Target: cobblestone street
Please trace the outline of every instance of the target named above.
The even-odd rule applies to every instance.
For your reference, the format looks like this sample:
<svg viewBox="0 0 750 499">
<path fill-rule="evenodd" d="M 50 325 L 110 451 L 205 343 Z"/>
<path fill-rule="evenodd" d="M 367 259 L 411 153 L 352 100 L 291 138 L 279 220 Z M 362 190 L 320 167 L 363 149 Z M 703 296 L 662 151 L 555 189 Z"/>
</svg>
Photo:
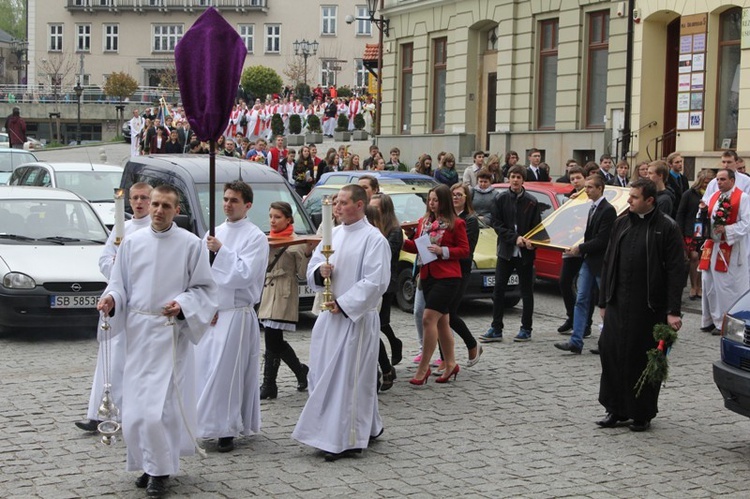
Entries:
<svg viewBox="0 0 750 499">
<path fill-rule="evenodd" d="M 394 328 L 406 344 L 395 387 L 379 397 L 386 433 L 361 456 L 327 464 L 316 452 L 289 438 L 307 396 L 295 391 L 292 373 L 282 367 L 279 399 L 262 403 L 263 428 L 261 435 L 240 439 L 233 454 L 217 454 L 210 442 L 208 458 L 183 458 L 181 473 L 171 481 L 172 497 L 341 497 L 460 496 L 483 497 L 682 497 L 748 496 L 747 476 L 750 469 L 750 422 L 723 408 L 721 397 L 712 380 L 711 363 L 719 357 L 718 338 L 699 332 L 699 316 L 688 311 L 680 338 L 670 355 L 671 377 L 660 396 L 660 412 L 647 433 L 632 433 L 627 427 L 605 430 L 593 423 L 604 414 L 597 401 L 600 366 L 598 356 L 587 352 L 596 342 L 588 341 L 583 356 L 567 354 L 554 350 L 562 305 L 552 285 L 538 285 L 533 341 L 524 345 L 507 341 L 485 345 L 481 363 L 470 369 L 462 369 L 455 383 L 414 388 L 407 383 L 416 368 L 410 361 L 417 348 L 411 316 L 395 310 Z M 124 472 L 125 446 L 107 448 L 74 427 L 73 422 L 84 417 L 96 352 L 96 341 L 89 338 L 36 337 L 31 339 L 13 337 L 1 339 L 0 383 L 2 396 L 0 403 L 0 497 L 141 497 L 146 495 L 133 487 L 134 474 Z M 492 308 L 488 301 L 471 302 L 462 308 L 470 328 L 478 335 L 486 328 Z M 304 360 L 307 356 L 312 317 L 304 319 L 300 332 L 288 338 Z M 517 308 L 506 317 L 507 332 L 515 332 L 520 320 Z M 457 345 L 458 359 L 466 359 L 466 349 Z"/>
</svg>

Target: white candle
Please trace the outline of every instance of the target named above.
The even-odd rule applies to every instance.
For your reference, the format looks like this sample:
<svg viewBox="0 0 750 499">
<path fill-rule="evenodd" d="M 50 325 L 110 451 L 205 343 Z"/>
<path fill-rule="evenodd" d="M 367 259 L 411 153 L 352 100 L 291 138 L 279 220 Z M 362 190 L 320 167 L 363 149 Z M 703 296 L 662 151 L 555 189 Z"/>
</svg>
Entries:
<svg viewBox="0 0 750 499">
<path fill-rule="evenodd" d="M 124 234 L 125 208 L 124 189 L 115 189 L 115 194 L 114 198 L 115 204 L 115 223 L 114 225 L 115 239 L 118 244 L 121 242 Z"/>
<path fill-rule="evenodd" d="M 322 244 L 325 246 L 331 246 L 332 242 L 332 206 L 330 198 L 331 197 L 325 196 L 322 203 Z"/>
</svg>

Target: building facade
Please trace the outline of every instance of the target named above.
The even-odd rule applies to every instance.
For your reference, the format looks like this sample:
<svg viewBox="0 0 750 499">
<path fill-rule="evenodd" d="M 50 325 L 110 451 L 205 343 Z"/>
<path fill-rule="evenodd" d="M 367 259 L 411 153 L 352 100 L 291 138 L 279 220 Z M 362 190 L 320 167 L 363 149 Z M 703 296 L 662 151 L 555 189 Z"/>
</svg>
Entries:
<svg viewBox="0 0 750 499">
<path fill-rule="evenodd" d="M 373 28 L 369 22 L 359 21 L 349 24 L 344 21 L 347 15 L 366 17 L 367 8 L 364 1 L 344 0 L 333 2 L 316 2 L 296 0 L 64 0 L 60 1 L 28 0 L 29 56 L 28 81 L 30 87 L 57 85 L 61 87 L 72 87 L 80 73 L 83 85 L 102 86 L 111 72 L 123 71 L 131 75 L 143 86 L 159 86 L 162 71 L 174 68 L 174 46 L 208 5 L 217 7 L 227 21 L 235 27 L 249 50 L 245 66 L 260 65 L 271 67 L 291 86 L 294 82 L 285 74 L 292 66 L 301 83 L 304 79 L 302 57 L 295 56 L 293 44 L 296 40 L 318 41 L 318 52 L 307 59 L 307 83 L 311 85 L 363 87 L 367 85 L 367 72 L 361 63 L 365 44 L 373 40 Z"/>
<path fill-rule="evenodd" d="M 540 148 L 553 173 L 560 173 L 568 157 L 582 162 L 599 159 L 602 154 L 626 155 L 633 161 L 661 158 L 675 149 L 684 152 L 689 175 L 703 166 L 714 166 L 722 148 L 741 151 L 750 147 L 750 127 L 741 119 L 750 104 L 750 84 L 742 84 L 741 69 L 750 62 L 741 46 L 743 8 L 750 7 L 750 2 L 663 0 L 614 1 L 596 0 L 479 0 L 468 2 L 449 0 L 386 0 L 383 14 L 390 19 L 390 34 L 384 44 L 382 144 L 399 146 L 409 160 L 424 152 L 451 151 L 466 159 L 477 149 L 501 154 L 514 149 L 523 159 L 528 148 Z M 628 28 L 632 25 L 632 56 L 628 56 Z"/>
</svg>

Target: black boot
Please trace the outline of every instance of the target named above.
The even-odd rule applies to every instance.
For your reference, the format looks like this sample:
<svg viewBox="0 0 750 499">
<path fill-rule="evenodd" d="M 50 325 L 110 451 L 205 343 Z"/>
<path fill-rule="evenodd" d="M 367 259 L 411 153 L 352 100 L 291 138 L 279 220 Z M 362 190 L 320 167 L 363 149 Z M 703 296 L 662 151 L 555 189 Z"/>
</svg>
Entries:
<svg viewBox="0 0 750 499">
<path fill-rule="evenodd" d="M 276 381 L 278 371 L 280 364 L 280 358 L 267 350 L 264 354 L 264 359 L 263 382 L 260 388 L 260 399 L 273 399 L 277 398 L 278 392 Z"/>
<path fill-rule="evenodd" d="M 294 373 L 298 383 L 297 388 L 298 391 L 305 391 L 308 385 L 307 376 L 309 369 L 306 365 L 301 363 L 293 349 L 288 343 L 285 343 L 284 347 L 280 353 L 280 357 L 289 367 Z"/>
</svg>

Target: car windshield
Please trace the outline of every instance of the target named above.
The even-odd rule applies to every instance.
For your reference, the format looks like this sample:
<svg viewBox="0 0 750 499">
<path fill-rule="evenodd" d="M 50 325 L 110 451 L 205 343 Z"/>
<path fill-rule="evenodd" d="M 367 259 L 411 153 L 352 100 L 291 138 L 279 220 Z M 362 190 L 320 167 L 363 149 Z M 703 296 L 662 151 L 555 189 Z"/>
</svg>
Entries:
<svg viewBox="0 0 750 499">
<path fill-rule="evenodd" d="M 8 184 L 7 183 L 7 182 L 11 175 L 11 172 L 0 171 L 0 185 Z"/>
<path fill-rule="evenodd" d="M 58 171 L 55 175 L 57 183 L 57 187 L 67 189 L 75 193 L 92 202 L 113 201 L 114 189 L 119 187 L 122 173 L 117 171 L 108 172 L 94 171 L 76 171 L 72 172 Z"/>
<path fill-rule="evenodd" d="M 420 218 L 424 216 L 426 211 L 427 193 L 400 193 L 390 195 L 393 202 L 396 215 L 401 223 L 410 222 L 415 222 Z"/>
<path fill-rule="evenodd" d="M 89 204 L 78 200 L 43 200 L 21 199 L 2 199 L 0 203 L 0 236 L 19 236 L 23 238 L 42 239 L 51 238 L 54 242 L 61 243 L 73 241 L 92 242 L 105 242 L 108 234 Z"/>
<path fill-rule="evenodd" d="M 294 217 L 295 234 L 310 234 L 315 233 L 307 219 L 302 213 L 302 209 L 290 189 L 279 183 L 256 183 L 252 185 L 254 199 L 251 209 L 248 213 L 248 219 L 266 233 L 270 232 L 269 215 L 269 208 L 271 203 L 277 201 L 287 202 L 291 205 Z M 209 204 L 209 187 L 206 183 L 196 185 L 205 225 L 208 226 L 209 214 L 208 210 Z M 215 199 L 216 203 L 215 214 L 216 226 L 225 220 L 223 208 L 223 185 L 217 185 Z"/>
<path fill-rule="evenodd" d="M 36 161 L 36 157 L 31 153 L 25 151 L 15 150 L 7 150 L 5 151 L 0 151 L 0 172 L 12 172 L 14 167 L 23 163 Z"/>
</svg>

